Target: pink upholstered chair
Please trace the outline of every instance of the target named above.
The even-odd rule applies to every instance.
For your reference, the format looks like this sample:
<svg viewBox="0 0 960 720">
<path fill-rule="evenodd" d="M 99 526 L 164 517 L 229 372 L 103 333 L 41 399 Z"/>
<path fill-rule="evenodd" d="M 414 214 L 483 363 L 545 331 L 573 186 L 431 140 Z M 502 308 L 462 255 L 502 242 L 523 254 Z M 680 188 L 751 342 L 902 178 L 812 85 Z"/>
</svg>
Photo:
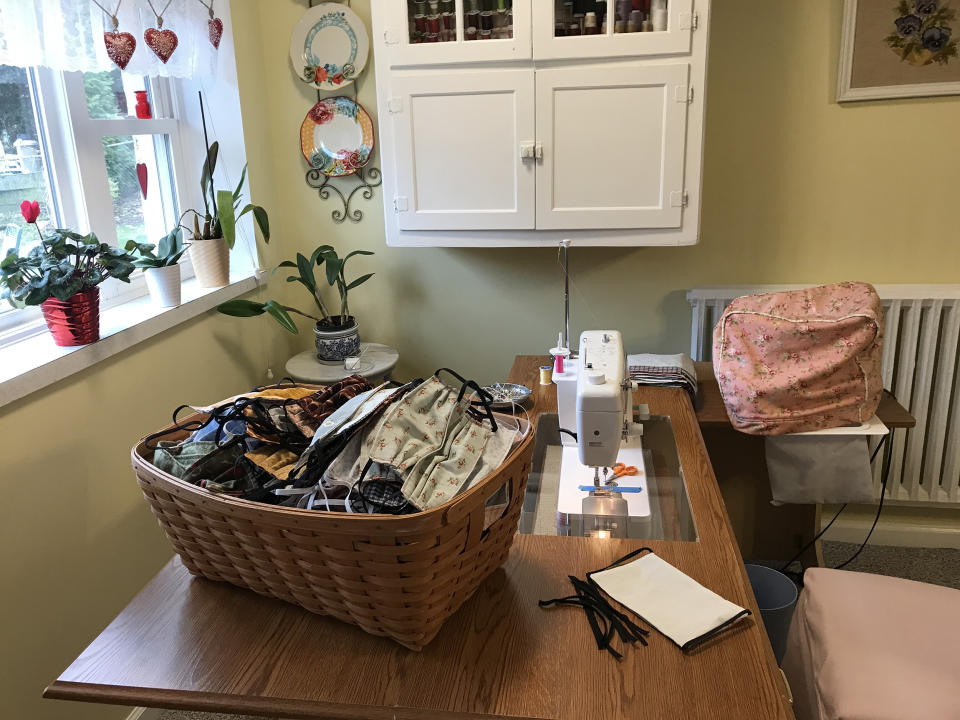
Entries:
<svg viewBox="0 0 960 720">
<path fill-rule="evenodd" d="M 792 621 L 783 666 L 794 697 L 794 710 L 798 720 L 960 720 L 960 591 L 918 582 L 870 574 L 811 567 L 804 575 L 804 587 Z"/>
</svg>

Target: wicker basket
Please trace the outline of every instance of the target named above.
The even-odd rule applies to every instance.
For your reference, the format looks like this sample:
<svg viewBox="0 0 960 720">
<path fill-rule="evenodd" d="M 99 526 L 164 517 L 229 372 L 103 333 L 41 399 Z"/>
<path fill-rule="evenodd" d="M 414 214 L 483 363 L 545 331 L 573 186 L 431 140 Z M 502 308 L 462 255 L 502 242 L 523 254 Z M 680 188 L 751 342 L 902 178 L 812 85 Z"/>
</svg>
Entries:
<svg viewBox="0 0 960 720">
<path fill-rule="evenodd" d="M 533 452 L 534 432 L 530 432 L 496 472 L 444 505 L 414 515 L 360 515 L 279 507 L 210 493 L 153 467 L 152 452 L 142 440 L 132 450 L 132 462 L 139 484 L 155 515 L 187 569 L 193 574 L 243 587 L 361 627 L 370 634 L 387 636 L 411 650 L 420 650 L 435 637 L 443 623 L 473 594 L 482 581 L 505 561 L 516 533 Z M 507 504 L 488 509 L 486 500 L 505 487 Z M 187 432 L 172 432 L 167 439 L 185 439 Z"/>
</svg>

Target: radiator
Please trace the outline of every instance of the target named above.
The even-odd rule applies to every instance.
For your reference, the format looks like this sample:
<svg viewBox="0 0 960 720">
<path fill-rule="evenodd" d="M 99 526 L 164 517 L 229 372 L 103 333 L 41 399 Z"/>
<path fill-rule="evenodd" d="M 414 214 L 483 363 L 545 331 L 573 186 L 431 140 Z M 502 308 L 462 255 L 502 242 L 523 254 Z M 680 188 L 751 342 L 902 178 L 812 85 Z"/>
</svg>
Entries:
<svg viewBox="0 0 960 720">
<path fill-rule="evenodd" d="M 960 381 L 958 365 L 958 337 L 960 333 L 960 285 L 876 285 L 885 311 L 885 334 L 883 350 L 883 384 L 916 417 L 916 428 L 895 432 L 888 487 L 888 500 L 915 503 L 960 504 Z M 695 288 L 686 294 L 692 308 L 691 355 L 696 360 L 711 361 L 712 329 L 724 310 L 733 299 L 743 295 L 805 288 L 810 285 L 751 286 Z M 878 499 L 881 485 L 880 462 L 874 467 L 874 487 Z"/>
</svg>

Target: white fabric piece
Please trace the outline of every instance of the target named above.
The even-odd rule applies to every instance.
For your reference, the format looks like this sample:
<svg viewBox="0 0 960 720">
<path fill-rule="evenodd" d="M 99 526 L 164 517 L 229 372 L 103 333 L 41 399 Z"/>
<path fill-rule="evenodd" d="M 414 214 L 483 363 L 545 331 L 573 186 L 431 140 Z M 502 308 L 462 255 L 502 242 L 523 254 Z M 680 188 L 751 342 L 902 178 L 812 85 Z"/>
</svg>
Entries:
<svg viewBox="0 0 960 720">
<path fill-rule="evenodd" d="M 111 19 L 91 0 L 0 0 L 0 63 L 22 67 L 41 66 L 56 70 L 93 72 L 110 71 L 117 67 L 107 55 L 102 33 L 113 30 Z M 197 0 L 173 0 L 163 15 L 163 28 L 173 31 L 178 36 L 178 46 L 166 64 L 160 61 L 144 41 L 144 30 L 156 26 L 156 19 L 146 0 L 122 0 L 118 14 L 119 32 L 129 32 L 136 40 L 136 49 L 124 72 L 140 75 L 179 77 L 215 76 L 218 52 L 208 40 L 208 10 Z M 213 0 L 214 13 L 222 19 L 228 12 L 227 0 Z M 117 0 L 98 0 L 103 7 L 115 11 Z M 160 12 L 167 0 L 153 0 L 154 7 Z"/>
<path fill-rule="evenodd" d="M 765 437 L 765 455 L 774 506 L 789 503 L 801 504 L 818 503 L 874 503 L 874 499 L 868 442 L 865 436 L 782 435 Z"/>
<path fill-rule="evenodd" d="M 634 561 L 609 569 L 593 573 L 588 577 L 611 597 L 627 607 L 684 650 L 740 617 L 750 614 L 747 610 L 728 601 L 703 586 L 652 552 Z"/>
</svg>

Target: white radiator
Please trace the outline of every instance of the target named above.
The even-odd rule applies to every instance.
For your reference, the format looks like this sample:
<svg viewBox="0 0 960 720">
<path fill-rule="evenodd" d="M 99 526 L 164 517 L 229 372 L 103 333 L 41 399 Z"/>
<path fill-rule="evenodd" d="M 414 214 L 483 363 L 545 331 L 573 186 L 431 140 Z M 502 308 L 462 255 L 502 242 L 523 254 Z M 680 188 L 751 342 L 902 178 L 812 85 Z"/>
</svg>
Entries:
<svg viewBox="0 0 960 720">
<path fill-rule="evenodd" d="M 960 381 L 958 365 L 958 337 L 960 333 L 960 285 L 875 285 L 884 305 L 886 321 L 883 354 L 883 384 L 918 420 L 915 428 L 895 432 L 887 500 L 944 504 L 960 504 Z M 810 285 L 751 286 L 695 288 L 686 294 L 692 308 L 691 356 L 696 360 L 711 361 L 712 330 L 723 311 L 734 298 L 744 295 L 805 288 Z M 874 485 L 878 498 L 880 489 L 880 462 L 874 469 Z"/>
</svg>

